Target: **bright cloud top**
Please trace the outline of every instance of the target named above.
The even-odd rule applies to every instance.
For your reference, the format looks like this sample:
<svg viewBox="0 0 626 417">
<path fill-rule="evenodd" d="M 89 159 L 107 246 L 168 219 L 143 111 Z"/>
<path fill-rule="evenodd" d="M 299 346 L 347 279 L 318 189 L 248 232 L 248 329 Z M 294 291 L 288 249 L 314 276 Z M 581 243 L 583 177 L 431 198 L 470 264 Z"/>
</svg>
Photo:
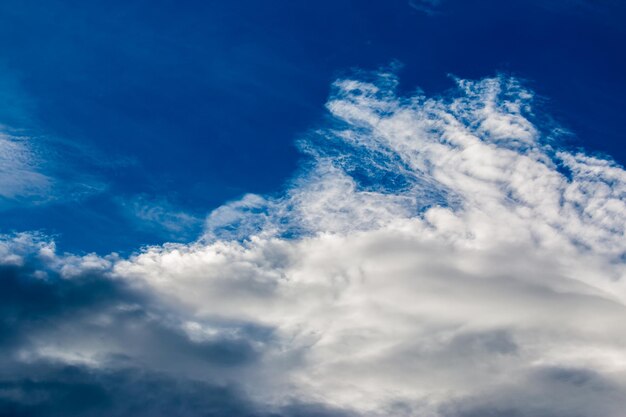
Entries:
<svg viewBox="0 0 626 417">
<path fill-rule="evenodd" d="M 383 73 L 336 81 L 327 107 L 333 119 L 299 143 L 312 159 L 282 197 L 249 196 L 215 210 L 208 218 L 206 232 L 197 242 L 150 247 L 129 258 L 57 255 L 52 245 L 26 235 L 6 238 L 0 247 L 0 260 L 49 286 L 102 282 L 115 287 L 95 309 L 84 308 L 81 318 L 60 318 L 56 330 L 36 329 L 5 349 L 19 363 L 70 363 L 96 373 L 136 369 L 165 378 L 199 381 L 214 387 L 235 387 L 255 411 L 297 415 L 318 413 L 372 415 L 463 416 L 619 416 L 626 405 L 626 289 L 626 172 L 611 161 L 562 150 L 553 144 L 554 131 L 546 129 L 532 109 L 533 94 L 514 79 L 502 76 L 478 81 L 457 80 L 458 89 L 441 97 L 399 96 L 394 74 Z M 187 410 L 185 415 L 202 415 L 202 410 Z M 132 333 L 122 329 L 133 326 L 143 330 Z"/>
</svg>

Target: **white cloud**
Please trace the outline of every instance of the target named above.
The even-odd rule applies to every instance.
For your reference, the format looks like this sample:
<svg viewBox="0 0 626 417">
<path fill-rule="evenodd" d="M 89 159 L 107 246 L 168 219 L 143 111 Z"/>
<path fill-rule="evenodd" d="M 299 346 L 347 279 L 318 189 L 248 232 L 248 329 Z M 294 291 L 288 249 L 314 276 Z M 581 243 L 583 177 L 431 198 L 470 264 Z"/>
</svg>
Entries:
<svg viewBox="0 0 626 417">
<path fill-rule="evenodd" d="M 532 123 L 532 94 L 512 78 L 500 77 L 478 81 L 458 80 L 458 90 L 440 97 L 396 96 L 394 75 L 380 74 L 376 81 L 339 80 L 327 105 L 336 122 L 302 140 L 301 146 L 315 161 L 281 199 L 250 196 L 215 211 L 207 220 L 207 232 L 198 242 L 150 247 L 127 259 L 54 256 L 58 271 L 72 264 L 71 277 L 87 265 L 158 299 L 161 306 L 180 318 L 180 328 L 193 340 L 209 339 L 222 332 L 207 323 L 218 321 L 273 329 L 275 341 L 260 346 L 261 359 L 219 377 L 241 387 L 263 404 L 286 404 L 294 398 L 339 407 L 370 415 L 471 416 L 482 415 L 619 416 L 626 405 L 626 289 L 626 171 L 612 162 L 553 148 L 542 139 L 553 134 Z M 82 358 L 74 345 L 63 348 Z M 212 379 L 214 375 L 194 373 L 194 377 Z M 234 224 L 243 235 L 227 228 Z"/>
<path fill-rule="evenodd" d="M 14 136 L 0 132 L 0 198 L 12 200 L 23 198 L 45 198 L 52 185 L 52 179 L 40 171 L 38 158 L 29 143 L 27 138 Z"/>
<path fill-rule="evenodd" d="M 0 125 L 0 209 L 48 203 L 54 201 L 66 201 L 79 200 L 91 194 L 102 192 L 106 187 L 101 181 L 76 169 L 75 161 L 84 156 L 79 152 L 68 152 L 56 143 L 43 137 L 34 137 L 12 134 L 12 129 Z M 64 158 L 64 163 L 58 162 Z"/>
<path fill-rule="evenodd" d="M 194 215 L 181 210 L 166 199 L 152 199 L 144 195 L 140 195 L 133 198 L 124 200 L 119 200 L 120 205 L 125 208 L 130 218 L 134 221 L 139 229 L 145 229 L 155 231 L 168 238 L 177 241 L 187 241 L 192 233 L 201 230 L 202 220 Z"/>
<path fill-rule="evenodd" d="M 424 13 L 431 16 L 437 13 L 437 9 L 443 1 L 441 0 L 409 0 L 408 5 L 415 10 L 419 12 Z"/>
</svg>

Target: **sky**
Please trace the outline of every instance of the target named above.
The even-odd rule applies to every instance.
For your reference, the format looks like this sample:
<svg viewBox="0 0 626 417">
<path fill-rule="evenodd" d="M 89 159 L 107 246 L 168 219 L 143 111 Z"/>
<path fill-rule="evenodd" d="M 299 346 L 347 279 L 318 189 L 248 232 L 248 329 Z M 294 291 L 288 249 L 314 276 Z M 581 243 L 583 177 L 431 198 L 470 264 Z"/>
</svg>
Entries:
<svg viewBox="0 0 626 417">
<path fill-rule="evenodd" d="M 626 404 L 626 226 L 626 117 L 626 5 L 617 0 L 429 0 L 355 1 L 132 1 L 4 0 L 0 8 L 0 416 L 173 416 L 324 417 L 329 416 L 504 417 L 622 417 Z"/>
</svg>

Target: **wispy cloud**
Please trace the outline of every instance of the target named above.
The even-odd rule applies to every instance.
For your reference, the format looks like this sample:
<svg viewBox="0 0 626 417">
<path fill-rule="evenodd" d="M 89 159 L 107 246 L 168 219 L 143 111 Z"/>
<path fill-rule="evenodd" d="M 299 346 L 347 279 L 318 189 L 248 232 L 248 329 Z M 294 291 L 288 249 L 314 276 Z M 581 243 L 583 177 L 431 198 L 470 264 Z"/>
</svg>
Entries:
<svg viewBox="0 0 626 417">
<path fill-rule="evenodd" d="M 458 80 L 455 90 L 440 96 L 398 96 L 396 75 L 382 72 L 373 77 L 337 80 L 327 107 L 334 120 L 303 138 L 299 147 L 312 158 L 307 169 L 281 197 L 247 196 L 214 211 L 207 220 L 205 233 L 197 242 L 149 247 L 128 258 L 58 254 L 50 241 L 26 235 L 4 237 L 0 246 L 7 300 L 15 300 L 11 306 L 37 305 L 25 315 L 6 308 L 7 328 L 14 337 L 3 345 L 2 366 L 15 395 L 2 397 L 6 407 L 48 406 L 62 396 L 51 388 L 39 387 L 46 396 L 34 396 L 24 381 L 35 372 L 44 381 L 67 381 L 59 367 L 68 364 L 79 370 L 74 381 L 93 384 L 112 405 L 122 401 L 110 384 L 135 387 L 132 402 L 149 404 L 152 397 L 142 388 L 158 375 L 167 391 L 158 395 L 163 404 L 190 403 L 210 407 L 200 394 L 228 387 L 229 399 L 213 414 L 304 415 L 421 415 L 464 417 L 479 415 L 555 416 L 584 415 L 618 417 L 626 406 L 626 306 L 626 171 L 613 162 L 558 148 L 533 114 L 533 93 L 513 78 L 502 76 L 475 81 Z M 162 212 L 146 210 L 146 218 L 160 220 Z M 132 386 L 128 369 L 142 377 Z"/>
<path fill-rule="evenodd" d="M 62 151 L 44 138 L 12 134 L 10 129 L 0 130 L 0 209 L 14 207 L 43 204 L 52 202 L 80 200 L 86 196 L 100 192 L 106 188 L 106 184 L 94 176 L 83 172 L 75 166 L 73 156 Z"/>
<path fill-rule="evenodd" d="M 173 239 L 176 241 L 187 241 L 197 235 L 202 228 L 203 219 L 178 208 L 169 201 L 163 198 L 154 199 L 144 195 L 140 195 L 133 198 L 120 200 L 120 204 L 126 209 L 129 215 L 139 229 L 147 229 L 158 232 L 167 239 Z"/>
<path fill-rule="evenodd" d="M 15 136 L 0 132 L 0 197 L 6 200 L 28 199 L 43 200 L 47 198 L 54 181 L 48 176 L 41 172 L 40 166 L 41 162 L 41 158 L 33 149 L 28 137 Z"/>
<path fill-rule="evenodd" d="M 424 13 L 431 16 L 437 14 L 439 7 L 444 0 L 409 0 L 408 5 L 413 9 L 419 12 Z"/>
</svg>

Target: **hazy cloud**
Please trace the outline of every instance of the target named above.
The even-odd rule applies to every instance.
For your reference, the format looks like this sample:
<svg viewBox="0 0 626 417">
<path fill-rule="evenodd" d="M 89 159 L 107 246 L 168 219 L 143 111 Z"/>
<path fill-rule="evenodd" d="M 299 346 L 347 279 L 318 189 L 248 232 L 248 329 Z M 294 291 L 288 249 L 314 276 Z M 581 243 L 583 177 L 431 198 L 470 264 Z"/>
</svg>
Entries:
<svg viewBox="0 0 626 417">
<path fill-rule="evenodd" d="M 31 198 L 40 199 L 46 199 L 48 193 L 52 186 L 53 182 L 51 178 L 40 171 L 39 165 L 41 161 L 29 142 L 29 138 L 9 135 L 5 133 L 0 133 L 0 198 L 3 200 L 10 200 Z"/>
<path fill-rule="evenodd" d="M 140 195 L 130 199 L 120 199 L 119 202 L 125 209 L 129 217 L 134 223 L 138 229 L 150 230 L 159 233 L 167 239 L 178 241 L 187 241 L 196 236 L 202 228 L 202 219 L 195 215 L 180 209 L 166 199 L 160 198 L 161 199 L 150 198 L 144 195 Z"/>
<path fill-rule="evenodd" d="M 412 8 L 417 11 L 431 16 L 438 13 L 438 8 L 443 1 L 444 0 L 409 0 L 408 4 Z"/>
</svg>

